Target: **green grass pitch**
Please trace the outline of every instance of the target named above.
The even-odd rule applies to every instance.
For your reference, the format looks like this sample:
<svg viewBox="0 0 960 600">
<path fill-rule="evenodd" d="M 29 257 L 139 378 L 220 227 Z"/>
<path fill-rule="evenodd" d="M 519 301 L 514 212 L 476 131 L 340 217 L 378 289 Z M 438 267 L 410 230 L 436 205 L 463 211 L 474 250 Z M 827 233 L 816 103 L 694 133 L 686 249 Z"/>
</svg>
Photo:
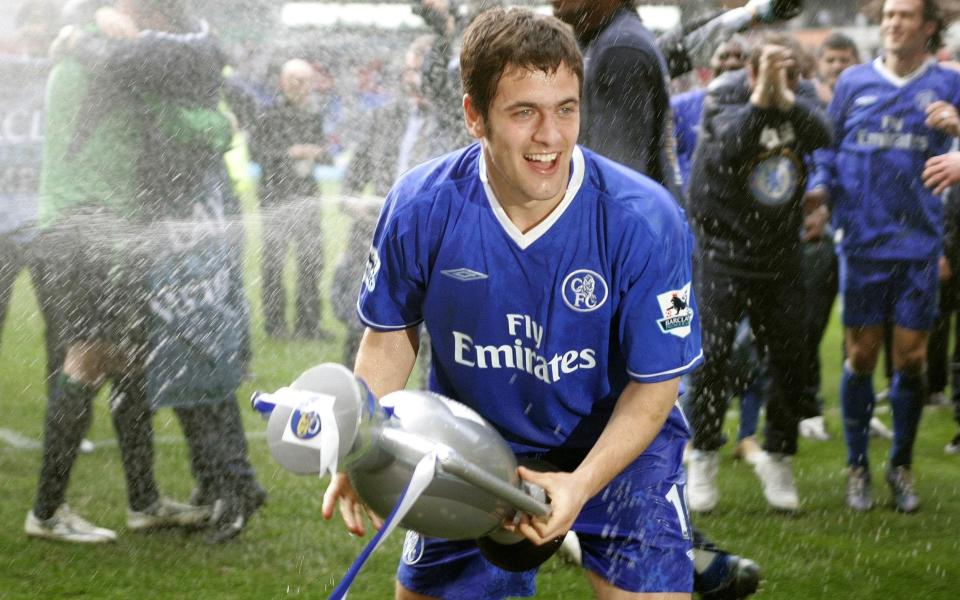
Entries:
<svg viewBox="0 0 960 600">
<path fill-rule="evenodd" d="M 323 598 L 331 591 L 366 541 L 350 537 L 338 522 L 325 523 L 319 515 L 325 481 L 291 475 L 272 463 L 263 440 L 264 423 L 245 406 L 254 389 L 272 390 L 286 384 L 311 364 L 340 360 L 339 344 L 268 341 L 261 332 L 258 303 L 257 220 L 247 197 L 248 293 L 254 306 L 254 377 L 239 390 L 253 461 L 271 497 L 239 539 L 219 547 L 207 547 L 200 536 L 171 531 L 143 534 L 125 531 L 125 498 L 123 478 L 103 395 L 98 398 L 90 438 L 104 444 L 78 460 L 68 494 L 69 503 L 94 522 L 119 530 L 118 544 L 86 547 L 26 539 L 21 528 L 32 503 L 40 457 L 39 451 L 0 440 L 0 599 L 41 598 Z M 948 409 L 927 408 L 914 456 L 923 506 L 918 514 L 907 516 L 892 512 L 880 470 L 890 442 L 873 439 L 871 446 L 876 495 L 881 505 L 866 515 L 853 514 L 843 507 L 843 450 L 837 405 L 839 365 L 839 330 L 834 319 L 824 344 L 826 415 L 833 440 L 826 442 L 802 441 L 795 465 L 802 505 L 799 516 L 783 516 L 770 511 L 748 466 L 734 462 L 724 448 L 720 479 L 721 501 L 713 515 L 696 517 L 695 523 L 724 547 L 755 559 L 763 569 L 765 580 L 757 599 L 868 599 L 879 598 L 953 599 L 960 583 L 960 457 L 945 456 L 942 449 L 956 429 Z M 18 280 L 0 346 L 0 429 L 18 433 L 26 440 L 40 440 L 45 407 L 41 326 L 27 276 Z M 170 410 L 156 414 L 157 475 L 164 493 L 183 499 L 192 489 L 181 432 Z M 349 597 L 354 600 L 392 598 L 393 576 L 403 536 L 398 533 L 376 554 L 359 577 Z M 553 559 L 544 566 L 538 580 L 538 598 L 589 598 L 589 589 L 580 571 Z M 325 224 L 331 233 L 327 264 L 332 265 L 343 224 L 331 201 Z M 326 310 L 328 327 L 342 331 Z M 732 437 L 736 421 L 734 416 L 726 424 Z"/>
</svg>

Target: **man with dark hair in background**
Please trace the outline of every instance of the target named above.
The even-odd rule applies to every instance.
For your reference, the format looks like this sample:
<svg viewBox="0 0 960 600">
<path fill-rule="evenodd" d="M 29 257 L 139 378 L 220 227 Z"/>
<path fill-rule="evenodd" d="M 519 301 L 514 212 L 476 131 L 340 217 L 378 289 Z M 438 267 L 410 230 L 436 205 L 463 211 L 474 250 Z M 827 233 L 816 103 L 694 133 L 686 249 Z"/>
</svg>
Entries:
<svg viewBox="0 0 960 600">
<path fill-rule="evenodd" d="M 912 452 L 926 394 L 925 370 L 928 336 L 937 315 L 939 263 L 942 254 L 943 206 L 940 198 L 924 186 L 923 173 L 928 160 L 946 153 L 960 132 L 960 74 L 937 64 L 932 55 L 942 44 L 943 17 L 935 0 L 885 0 L 880 28 L 884 53 L 873 62 L 848 69 L 840 76 L 829 110 L 836 134 L 835 146 L 817 155 L 819 181 L 832 203 L 834 225 L 840 230 L 839 258 L 847 359 L 842 377 L 840 395 L 847 448 L 848 476 L 845 501 L 853 510 L 866 511 L 873 507 L 868 455 L 869 427 L 875 400 L 872 381 L 887 322 L 893 322 L 892 352 L 894 372 L 889 398 L 893 410 L 894 434 L 886 476 L 897 511 L 912 512 L 919 508 L 919 498 L 912 483 Z"/>
<path fill-rule="evenodd" d="M 806 416 L 799 424 L 800 436 L 821 441 L 830 438 L 822 413 L 820 345 L 829 322 L 838 289 L 838 268 L 833 239 L 834 230 L 829 226 L 804 233 L 803 277 L 806 294 L 806 321 L 808 376 L 805 395 L 807 409 L 819 413 L 813 416 Z M 825 39 L 819 50 L 817 61 L 818 78 L 814 81 L 818 96 L 825 106 L 831 100 L 837 80 L 843 71 L 859 62 L 859 52 L 853 40 L 841 32 L 834 32 Z M 808 189 L 805 202 L 818 211 L 827 211 L 827 199 L 821 189 Z M 875 419 L 877 433 L 885 431 L 884 425 Z M 813 185 L 817 177 L 810 177 L 807 184 Z M 819 214 L 810 218 L 823 218 Z"/>
<path fill-rule="evenodd" d="M 706 87 L 702 87 L 672 97 L 670 103 L 673 115 L 678 164 L 682 181 L 686 191 L 692 166 L 692 160 L 698 137 L 697 133 L 702 113 L 704 99 L 707 93 Z M 716 49 L 711 57 L 711 68 L 713 79 L 724 73 L 741 69 L 744 67 L 749 51 L 749 45 L 744 37 L 738 35 L 721 43 Z"/>
<path fill-rule="evenodd" d="M 859 63 L 860 59 L 859 51 L 853 39 L 840 32 L 833 32 L 825 39 L 820 48 L 817 60 L 817 73 L 820 81 L 825 87 L 826 96 L 822 95 L 824 90 L 818 89 L 822 100 L 828 104 L 832 99 L 838 78 L 846 69 Z"/>
</svg>

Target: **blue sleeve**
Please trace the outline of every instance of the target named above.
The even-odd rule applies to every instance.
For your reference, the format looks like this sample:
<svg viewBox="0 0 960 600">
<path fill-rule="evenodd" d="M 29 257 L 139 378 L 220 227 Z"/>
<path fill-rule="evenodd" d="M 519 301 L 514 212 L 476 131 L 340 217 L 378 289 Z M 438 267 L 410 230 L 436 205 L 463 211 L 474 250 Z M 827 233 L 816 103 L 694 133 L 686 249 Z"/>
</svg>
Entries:
<svg viewBox="0 0 960 600">
<path fill-rule="evenodd" d="M 404 329 L 423 322 L 422 305 L 426 289 L 425 263 L 427 234 L 421 230 L 422 224 L 412 206 L 399 198 L 401 194 L 396 187 L 388 195 L 375 231 L 365 268 L 358 303 L 358 315 L 365 325 L 379 331 L 387 331 Z"/>
<path fill-rule="evenodd" d="M 698 121 L 699 113 L 696 109 L 698 105 L 693 95 L 685 95 L 671 100 L 671 107 L 673 115 L 677 157 L 684 185 L 689 181 L 692 159 L 697 140 L 696 128 Z"/>
<path fill-rule="evenodd" d="M 833 178 L 832 161 L 836 154 L 835 150 L 831 147 L 815 150 L 811 156 L 812 164 L 806 187 L 808 191 L 821 187 L 829 189 Z"/>
<path fill-rule="evenodd" d="M 828 107 L 828 117 L 833 128 L 834 143 L 830 146 L 816 150 L 813 154 L 814 162 L 814 170 L 811 176 L 808 188 L 825 187 L 829 190 L 833 190 L 836 177 L 836 169 L 837 151 L 842 141 L 844 134 L 844 125 L 847 101 L 849 94 L 849 88 L 848 79 L 841 75 L 835 88 L 834 95 Z M 833 196 L 831 192 L 831 202 Z"/>
<path fill-rule="evenodd" d="M 624 271 L 630 273 L 620 311 L 619 338 L 631 379 L 641 383 L 654 383 L 675 378 L 694 369 L 702 360 L 700 320 L 692 287 L 692 265 L 693 237 L 679 208 L 661 203 L 660 210 L 645 210 L 644 223 L 648 230 L 641 235 L 655 242 L 648 244 L 632 244 Z"/>
</svg>

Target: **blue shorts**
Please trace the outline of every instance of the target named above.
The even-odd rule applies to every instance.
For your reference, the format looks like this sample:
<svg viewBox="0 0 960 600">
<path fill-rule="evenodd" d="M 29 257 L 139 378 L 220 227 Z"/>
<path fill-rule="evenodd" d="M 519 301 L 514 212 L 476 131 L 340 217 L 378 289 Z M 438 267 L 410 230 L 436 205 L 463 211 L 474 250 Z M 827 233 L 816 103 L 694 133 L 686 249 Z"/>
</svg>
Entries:
<svg viewBox="0 0 960 600">
<path fill-rule="evenodd" d="M 646 487 L 632 486 L 629 472 L 620 475 L 586 504 L 572 529 L 578 533 L 583 556 L 583 566 L 618 588 L 633 592 L 691 592 L 693 584 L 692 535 L 684 499 L 685 474 L 680 466 L 672 477 Z M 492 565 L 483 558 L 475 542 L 430 538 L 408 531 L 397 575 L 398 581 L 409 590 L 429 596 L 451 600 L 495 599 L 532 596 L 535 592 L 536 569 L 520 573 L 507 572 Z"/>
<path fill-rule="evenodd" d="M 857 327 L 881 325 L 888 321 L 907 329 L 926 331 L 932 329 L 939 312 L 939 273 L 937 260 L 907 261 L 865 259 L 840 255 L 839 260 L 840 286 L 843 301 L 842 320 L 845 327 Z"/>
</svg>

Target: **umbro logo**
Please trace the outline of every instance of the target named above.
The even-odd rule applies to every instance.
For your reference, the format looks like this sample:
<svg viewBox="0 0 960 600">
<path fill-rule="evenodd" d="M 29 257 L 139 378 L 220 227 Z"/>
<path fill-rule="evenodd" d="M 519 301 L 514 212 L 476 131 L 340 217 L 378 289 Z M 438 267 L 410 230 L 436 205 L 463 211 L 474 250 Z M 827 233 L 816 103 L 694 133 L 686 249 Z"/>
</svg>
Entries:
<svg viewBox="0 0 960 600">
<path fill-rule="evenodd" d="M 462 268 L 445 270 L 441 270 L 441 274 L 454 279 L 465 282 L 469 281 L 480 280 L 488 278 L 488 274 L 481 273 L 464 267 Z"/>
<path fill-rule="evenodd" d="M 878 97 L 873 95 L 868 95 L 864 96 L 861 96 L 855 99 L 854 104 L 857 106 L 865 106 L 873 104 L 878 101 Z"/>
</svg>

